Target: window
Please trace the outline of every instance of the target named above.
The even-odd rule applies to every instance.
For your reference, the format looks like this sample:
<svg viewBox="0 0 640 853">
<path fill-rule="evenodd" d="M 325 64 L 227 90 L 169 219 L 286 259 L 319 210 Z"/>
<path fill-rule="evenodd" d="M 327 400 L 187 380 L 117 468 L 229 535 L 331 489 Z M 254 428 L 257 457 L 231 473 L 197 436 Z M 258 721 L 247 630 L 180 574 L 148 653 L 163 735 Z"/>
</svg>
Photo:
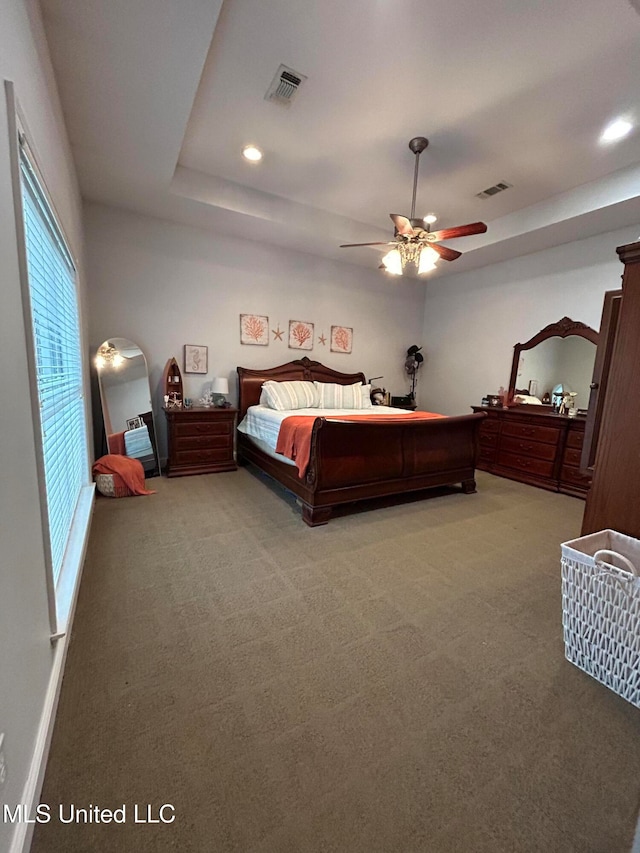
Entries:
<svg viewBox="0 0 640 853">
<path fill-rule="evenodd" d="M 74 523 L 84 489 L 88 484 L 88 464 L 86 434 L 86 419 L 82 364 L 82 350 L 75 266 L 23 136 L 20 135 L 20 180 L 30 314 L 32 326 L 34 367 L 42 445 L 43 492 L 46 505 L 47 550 L 56 598 L 72 537 Z M 81 557 L 76 562 L 75 575 L 79 568 Z M 60 627 L 60 606 L 56 623 Z"/>
</svg>

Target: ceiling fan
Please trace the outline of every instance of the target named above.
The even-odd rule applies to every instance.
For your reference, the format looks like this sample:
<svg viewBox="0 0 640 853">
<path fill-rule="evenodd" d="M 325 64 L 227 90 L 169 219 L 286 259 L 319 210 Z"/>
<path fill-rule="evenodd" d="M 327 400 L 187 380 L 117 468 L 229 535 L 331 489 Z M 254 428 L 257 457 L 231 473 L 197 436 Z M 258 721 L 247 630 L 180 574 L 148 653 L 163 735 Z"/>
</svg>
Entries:
<svg viewBox="0 0 640 853">
<path fill-rule="evenodd" d="M 461 256 L 461 252 L 439 245 L 439 241 L 487 232 L 487 224 L 480 222 L 433 231 L 429 230 L 432 225 L 425 220 L 415 218 L 415 208 L 420 154 L 425 150 L 429 143 L 425 137 L 415 137 L 409 143 L 409 147 L 415 156 L 415 163 L 412 204 L 410 217 L 390 213 L 395 228 L 394 241 L 351 244 L 342 244 L 340 248 L 368 246 L 394 246 L 385 256 L 379 268 L 396 275 L 401 275 L 408 264 L 414 266 L 420 275 L 435 268 L 435 262 L 441 258 L 450 262 Z"/>
</svg>

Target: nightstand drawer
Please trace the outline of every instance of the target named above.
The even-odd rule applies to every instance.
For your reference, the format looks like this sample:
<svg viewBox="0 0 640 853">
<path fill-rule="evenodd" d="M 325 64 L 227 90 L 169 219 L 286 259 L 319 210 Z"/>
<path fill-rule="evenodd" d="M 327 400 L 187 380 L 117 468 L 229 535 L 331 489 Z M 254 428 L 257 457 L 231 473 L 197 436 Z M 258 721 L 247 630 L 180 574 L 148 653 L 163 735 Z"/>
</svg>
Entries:
<svg viewBox="0 0 640 853">
<path fill-rule="evenodd" d="M 509 453 L 524 455 L 551 461 L 555 460 L 556 448 L 555 444 L 547 444 L 520 438 L 516 438 L 503 435 L 500 445 L 502 451 Z"/>
<path fill-rule="evenodd" d="M 233 443 L 231 433 L 224 435 L 177 435 L 175 442 L 175 448 L 177 452 L 202 449 L 231 448 Z"/>
<path fill-rule="evenodd" d="M 233 417 L 227 420 L 206 421 L 191 421 L 179 422 L 175 424 L 175 438 L 180 439 L 186 436 L 196 436 L 229 435 L 232 433 L 233 423 Z"/>
<path fill-rule="evenodd" d="M 226 462 L 233 458 L 230 453 L 228 448 L 218 448 L 214 449 L 188 450 L 186 451 L 177 450 L 175 454 L 177 465 L 194 465 Z"/>
</svg>

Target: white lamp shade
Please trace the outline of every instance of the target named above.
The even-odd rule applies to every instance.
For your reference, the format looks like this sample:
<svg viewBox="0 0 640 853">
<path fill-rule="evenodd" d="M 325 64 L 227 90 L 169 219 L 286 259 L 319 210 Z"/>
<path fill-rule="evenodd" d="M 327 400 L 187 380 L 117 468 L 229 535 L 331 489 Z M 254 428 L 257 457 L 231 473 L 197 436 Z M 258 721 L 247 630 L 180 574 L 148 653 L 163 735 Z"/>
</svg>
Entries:
<svg viewBox="0 0 640 853">
<path fill-rule="evenodd" d="M 227 377 L 218 377 L 213 380 L 212 388 L 212 392 L 218 394 L 227 395 L 229 392 L 229 385 Z"/>
<path fill-rule="evenodd" d="M 420 253 L 418 269 L 418 274 L 422 274 L 432 270 L 435 268 L 435 263 L 440 257 L 434 249 L 428 246 L 422 246 Z"/>
<path fill-rule="evenodd" d="M 382 263 L 385 267 L 386 271 L 394 275 L 402 275 L 402 261 L 400 253 L 397 249 L 391 249 L 382 259 Z"/>
</svg>

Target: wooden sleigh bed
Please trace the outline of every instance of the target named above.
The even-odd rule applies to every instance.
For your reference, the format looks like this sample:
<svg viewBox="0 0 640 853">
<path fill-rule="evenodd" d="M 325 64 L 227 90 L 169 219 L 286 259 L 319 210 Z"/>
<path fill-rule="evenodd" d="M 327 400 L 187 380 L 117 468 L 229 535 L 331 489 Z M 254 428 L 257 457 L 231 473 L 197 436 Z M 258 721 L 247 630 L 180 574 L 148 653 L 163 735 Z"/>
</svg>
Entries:
<svg viewBox="0 0 640 853">
<path fill-rule="evenodd" d="M 382 498 L 436 487 L 460 484 L 463 492 L 471 493 L 476 491 L 475 474 L 479 426 L 484 413 L 428 420 L 386 423 L 344 422 L 323 418 L 319 412 L 312 431 L 310 460 L 304 478 L 300 478 L 296 467 L 273 458 L 242 432 L 237 433 L 238 463 L 251 462 L 301 499 L 303 520 L 310 526 L 327 524 L 335 507 L 373 498 Z M 305 357 L 270 369 L 256 370 L 238 367 L 239 393 L 239 423 L 244 417 L 248 408 L 259 403 L 262 384 L 266 381 L 306 380 L 347 385 L 366 381 L 363 373 L 345 374 Z"/>
</svg>

